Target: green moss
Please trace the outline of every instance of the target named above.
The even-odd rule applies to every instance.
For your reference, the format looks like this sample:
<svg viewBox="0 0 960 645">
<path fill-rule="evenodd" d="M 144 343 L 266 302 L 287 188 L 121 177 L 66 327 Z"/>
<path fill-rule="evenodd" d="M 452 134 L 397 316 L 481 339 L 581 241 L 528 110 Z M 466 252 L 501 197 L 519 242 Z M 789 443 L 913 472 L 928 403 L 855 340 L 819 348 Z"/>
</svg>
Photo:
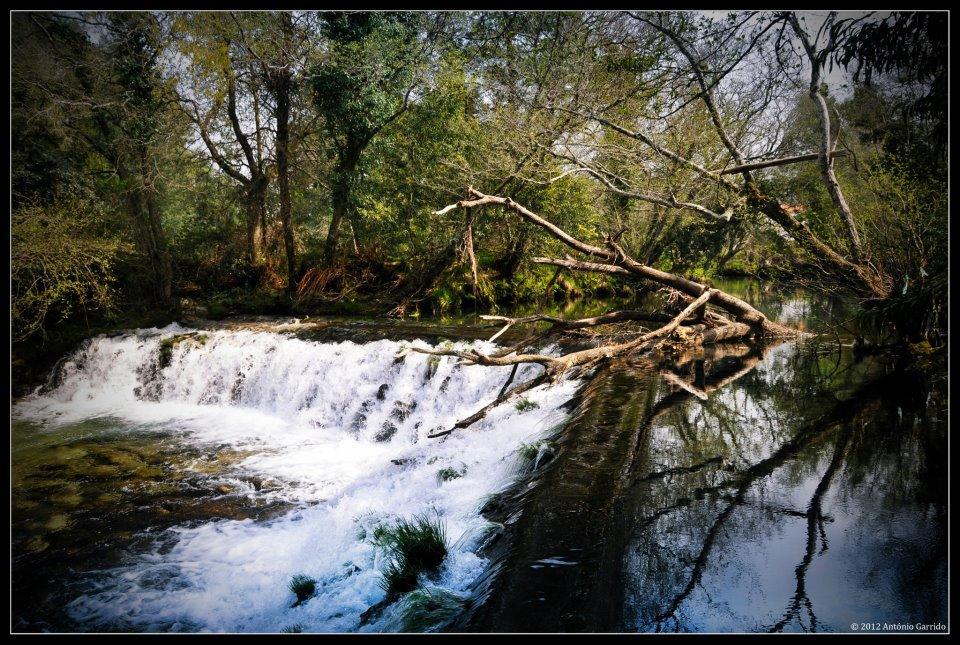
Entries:
<svg viewBox="0 0 960 645">
<path fill-rule="evenodd" d="M 289 584 L 289 590 L 296 595 L 297 600 L 291 607 L 295 607 L 301 604 L 311 597 L 312 597 L 316 589 L 316 581 L 308 576 L 301 574 L 296 574 L 291 580 Z"/>
<path fill-rule="evenodd" d="M 441 357 L 436 355 L 429 355 L 427 362 L 427 369 L 425 375 L 425 381 L 430 381 L 436 373 L 439 367 L 441 361 Z"/>
<path fill-rule="evenodd" d="M 192 332 L 190 333 L 175 335 L 165 339 L 161 340 L 159 354 L 159 365 L 160 369 L 167 367 L 171 361 L 174 349 L 182 342 L 188 340 L 198 346 L 204 346 L 209 338 L 207 334 L 199 334 Z"/>
<path fill-rule="evenodd" d="M 390 559 L 383 572 L 382 587 L 390 593 L 401 593 L 412 591 L 417 585 L 421 574 L 433 575 L 438 571 L 448 551 L 445 528 L 439 518 L 434 519 L 420 514 L 409 521 L 401 520 L 391 527 L 380 525 L 373 530 L 373 544 L 387 553 Z"/>
</svg>

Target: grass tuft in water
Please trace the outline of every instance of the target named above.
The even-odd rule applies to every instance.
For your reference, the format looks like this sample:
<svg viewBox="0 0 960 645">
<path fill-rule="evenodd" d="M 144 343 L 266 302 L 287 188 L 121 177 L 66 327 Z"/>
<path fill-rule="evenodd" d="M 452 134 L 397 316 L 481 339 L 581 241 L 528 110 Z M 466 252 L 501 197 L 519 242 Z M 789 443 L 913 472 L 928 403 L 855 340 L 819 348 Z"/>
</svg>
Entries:
<svg viewBox="0 0 960 645">
<path fill-rule="evenodd" d="M 311 597 L 315 593 L 316 587 L 316 581 L 308 576 L 300 574 L 293 576 L 289 585 L 289 589 L 296 595 L 297 601 L 291 606 L 295 607 L 301 604 Z"/>
<path fill-rule="evenodd" d="M 384 571 L 381 586 L 388 592 L 404 593 L 415 589 L 421 574 L 436 574 L 448 552 L 445 528 L 439 518 L 433 519 L 425 515 L 419 515 L 410 520 L 400 520 L 393 527 L 377 526 L 373 532 L 373 544 L 387 553 L 390 559 Z"/>
<path fill-rule="evenodd" d="M 280 633 L 302 633 L 304 628 L 302 624 L 297 623 L 283 628 Z"/>
<path fill-rule="evenodd" d="M 439 470 L 437 474 L 437 478 L 440 483 L 453 480 L 462 477 L 466 472 L 465 466 L 458 470 L 452 467 L 446 467 Z"/>
<path fill-rule="evenodd" d="M 536 409 L 540 407 L 538 403 L 524 397 L 517 401 L 515 408 L 520 412 L 525 412 L 532 409 Z"/>
<path fill-rule="evenodd" d="M 518 450 L 518 455 L 525 461 L 533 462 L 537 457 L 543 447 L 550 445 L 548 441 L 542 440 L 544 441 L 539 441 L 529 444 L 525 443 L 521 443 L 520 447 Z"/>
<path fill-rule="evenodd" d="M 522 443 L 518 449 L 517 452 L 521 462 L 521 471 L 526 472 L 537 469 L 542 465 L 553 459 L 555 455 L 555 449 L 551 441 L 547 440 L 541 440 L 530 444 Z"/>
<path fill-rule="evenodd" d="M 430 589 L 421 588 L 411 592 L 404 597 L 400 611 L 401 631 L 408 632 L 428 632 L 437 631 L 445 626 L 463 610 L 465 603 L 464 599 L 448 591 L 434 588 Z"/>
</svg>

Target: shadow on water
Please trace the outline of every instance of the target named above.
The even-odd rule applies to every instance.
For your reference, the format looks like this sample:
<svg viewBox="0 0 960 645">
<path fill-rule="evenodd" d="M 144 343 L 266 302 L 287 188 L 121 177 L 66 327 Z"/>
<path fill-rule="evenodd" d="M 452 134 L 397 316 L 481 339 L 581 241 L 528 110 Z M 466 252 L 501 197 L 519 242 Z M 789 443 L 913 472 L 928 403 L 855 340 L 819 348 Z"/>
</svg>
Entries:
<svg viewBox="0 0 960 645">
<path fill-rule="evenodd" d="M 504 631 L 849 631 L 852 622 L 946 623 L 946 429 L 945 371 L 906 369 L 875 358 L 861 360 L 842 347 L 791 343 L 762 349 L 730 344 L 665 363 L 613 364 L 593 375 L 561 437 L 556 459 L 522 495 L 522 512 L 491 555 L 499 561 L 478 591 L 478 599 L 456 629 Z"/>
</svg>

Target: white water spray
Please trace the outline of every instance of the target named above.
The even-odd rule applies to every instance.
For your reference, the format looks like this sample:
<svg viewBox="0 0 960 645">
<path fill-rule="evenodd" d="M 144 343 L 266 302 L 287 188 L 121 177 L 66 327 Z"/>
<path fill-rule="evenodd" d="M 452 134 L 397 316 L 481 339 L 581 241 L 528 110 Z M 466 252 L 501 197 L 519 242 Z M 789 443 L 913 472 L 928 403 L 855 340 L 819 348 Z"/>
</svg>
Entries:
<svg viewBox="0 0 960 645">
<path fill-rule="evenodd" d="M 99 574 L 96 588 L 74 599 L 68 611 L 79 624 L 95 628 L 109 626 L 135 629 L 274 632 L 297 623 L 307 631 L 348 631 L 360 628 L 359 615 L 386 595 L 379 585 L 383 557 L 365 536 L 377 524 L 436 510 L 444 522 L 452 546 L 436 584 L 455 593 L 463 592 L 487 565 L 474 551 L 487 523 L 478 510 L 487 496 L 509 486 L 516 474 L 520 444 L 534 442 L 564 419 L 560 406 L 574 394 L 574 381 L 526 393 L 539 407 L 501 405 L 475 425 L 437 440 L 425 436 L 464 418 L 496 397 L 511 368 L 457 367 L 453 358 L 436 358 L 410 351 L 401 361 L 393 358 L 405 344 L 386 340 L 363 344 L 311 342 L 276 333 L 245 331 L 201 331 L 169 348 L 168 364 L 161 362 L 161 342 L 173 335 L 197 331 L 174 326 L 94 340 L 61 366 L 58 386 L 45 394 L 37 393 L 15 406 L 15 416 L 47 423 L 53 432 L 59 424 L 103 416 L 173 428 L 179 439 L 197 446 L 229 446 L 250 453 L 237 467 L 238 473 L 273 478 L 283 486 L 249 495 L 273 496 L 298 504 L 292 512 L 264 522 L 223 520 L 176 528 L 158 537 L 156 550 L 138 555 L 132 564 Z M 294 609 L 286 586 L 292 575 L 303 573 L 317 579 L 317 595 Z M 397 629 L 386 617 L 363 629 Z M 437 473 L 447 467 L 464 475 L 446 482 Z M 533 375 L 540 367 L 528 366 L 518 371 L 516 383 Z"/>
</svg>

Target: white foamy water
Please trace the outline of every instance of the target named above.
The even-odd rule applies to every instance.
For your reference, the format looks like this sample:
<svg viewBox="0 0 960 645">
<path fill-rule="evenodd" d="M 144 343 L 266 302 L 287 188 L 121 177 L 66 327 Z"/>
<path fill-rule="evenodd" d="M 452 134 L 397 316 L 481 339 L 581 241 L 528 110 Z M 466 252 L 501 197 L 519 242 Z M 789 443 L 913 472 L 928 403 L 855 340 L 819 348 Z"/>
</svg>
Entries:
<svg viewBox="0 0 960 645">
<path fill-rule="evenodd" d="M 494 399 L 509 374 L 509 368 L 455 366 L 455 360 L 410 352 L 400 361 L 393 358 L 402 347 L 426 342 L 317 343 L 274 333 L 247 331 L 207 331 L 205 342 L 183 341 L 173 348 L 168 367 L 156 370 L 161 340 L 188 331 L 175 325 L 111 338 L 96 338 L 61 367 L 62 380 L 53 391 L 28 397 L 14 408 L 15 417 L 45 422 L 53 433 L 60 424 L 101 416 L 170 427 L 181 442 L 250 451 L 236 467 L 237 473 L 269 477 L 282 485 L 262 493 L 296 503 L 295 510 L 270 521 L 213 520 L 199 525 L 181 526 L 158 536 L 155 549 L 135 555 L 133 564 L 97 573 L 96 589 L 86 590 L 69 605 L 70 615 L 82 626 L 161 630 L 274 632 L 298 624 L 306 631 L 346 631 L 359 629 L 359 615 L 386 595 L 379 585 L 384 555 L 372 546 L 368 536 L 376 524 L 436 511 L 444 522 L 451 549 L 438 579 L 429 583 L 461 594 L 488 564 L 474 552 L 487 523 L 478 510 L 488 495 L 508 487 L 517 476 L 520 444 L 533 442 L 564 420 L 560 408 L 576 391 L 574 381 L 532 390 L 526 397 L 540 406 L 520 412 L 511 404 L 501 405 L 475 425 L 437 440 L 425 437 L 436 429 L 446 428 Z M 305 574 L 317 580 L 317 595 L 294 609 L 287 585 L 294 574 Z M 445 467 L 465 474 L 445 483 L 436 474 Z M 361 629 L 396 630 L 388 617 Z M 517 373 L 516 383 L 535 374 L 540 368 L 528 365 Z M 476 347 L 489 351 L 493 346 L 475 342 Z"/>
</svg>

